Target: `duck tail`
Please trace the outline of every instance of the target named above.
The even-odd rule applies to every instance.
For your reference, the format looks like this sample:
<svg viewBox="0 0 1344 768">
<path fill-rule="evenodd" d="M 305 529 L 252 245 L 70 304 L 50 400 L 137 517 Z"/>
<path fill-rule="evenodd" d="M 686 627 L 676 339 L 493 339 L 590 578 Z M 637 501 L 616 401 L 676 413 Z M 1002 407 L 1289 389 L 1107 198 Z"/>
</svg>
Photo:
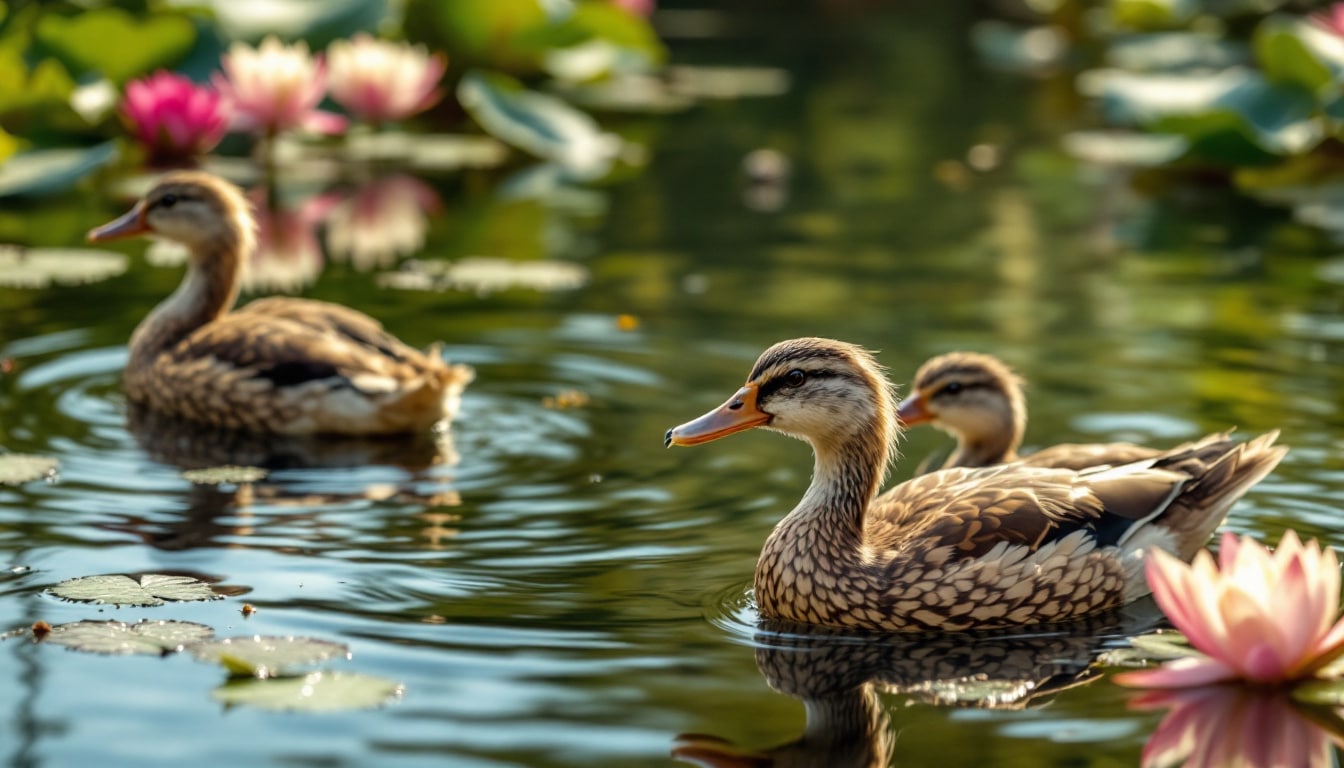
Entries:
<svg viewBox="0 0 1344 768">
<path fill-rule="evenodd" d="M 1232 444 L 1229 433 L 1222 433 L 1191 444 L 1189 448 L 1164 454 L 1155 466 L 1185 474 L 1190 477 L 1168 509 L 1153 522 L 1171 532 L 1175 552 L 1187 562 L 1206 544 L 1216 528 L 1224 521 L 1232 505 L 1273 470 L 1288 452 L 1288 446 L 1274 444 L 1280 433 L 1275 430 L 1239 444 Z"/>
</svg>

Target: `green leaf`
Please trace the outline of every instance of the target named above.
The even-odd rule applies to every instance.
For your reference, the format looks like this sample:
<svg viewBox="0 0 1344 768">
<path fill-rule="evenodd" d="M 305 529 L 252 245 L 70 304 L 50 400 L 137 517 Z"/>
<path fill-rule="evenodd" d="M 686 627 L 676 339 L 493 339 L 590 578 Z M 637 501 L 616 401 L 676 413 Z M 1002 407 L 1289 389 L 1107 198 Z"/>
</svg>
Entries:
<svg viewBox="0 0 1344 768">
<path fill-rule="evenodd" d="M 19 288 L 41 289 L 53 284 L 74 285 L 96 282 L 124 273 L 128 264 L 127 256 L 116 252 L 93 249 L 24 248 L 0 244 L 0 286 Z"/>
<path fill-rule="evenodd" d="M 1141 167 L 1154 167 L 1174 161 L 1185 153 L 1189 144 L 1183 137 L 1149 133 L 1138 133 L 1118 131 L 1077 131 L 1065 135 L 1062 140 L 1065 151 L 1082 160 L 1096 164 Z"/>
<path fill-rule="evenodd" d="M 158 655 L 179 651 L 186 645 L 207 640 L 214 634 L 213 628 L 198 623 L 179 621 L 142 621 L 131 624 L 119 621 L 86 621 L 56 625 L 43 637 L 39 638 L 42 642 L 64 646 L 82 652 L 123 655 L 127 654 Z"/>
<path fill-rule="evenodd" d="M 1271 18 L 1262 23 L 1256 30 L 1253 39 L 1253 45 L 1256 56 L 1265 74 L 1271 81 L 1300 86 L 1311 91 L 1318 91 L 1334 82 L 1335 76 L 1331 69 L 1317 57 L 1300 34 L 1301 22 Z"/>
<path fill-rule="evenodd" d="M 158 68 L 171 66 L 189 51 L 196 37 L 195 27 L 186 17 L 160 13 L 140 20 L 118 7 L 105 7 L 68 16 L 49 13 L 42 16 L 36 25 L 36 41 L 78 74 L 96 73 L 119 84 Z"/>
<path fill-rule="evenodd" d="M 1333 680 L 1314 680 L 1301 684 L 1292 689 L 1291 694 L 1293 699 L 1304 703 L 1334 707 L 1344 706 L 1344 680 L 1337 679 Z"/>
<path fill-rule="evenodd" d="M 304 637 L 253 636 L 228 638 L 192 645 L 187 649 L 199 660 L 224 665 L 232 674 L 266 678 L 287 674 L 298 668 L 307 667 L 338 656 L 349 657 L 348 647 L 340 643 Z"/>
<path fill-rule="evenodd" d="M 118 154 L 115 142 L 106 142 L 95 146 L 81 149 L 71 148 L 37 150 L 15 154 L 0 165 L 0 198 L 11 196 L 37 196 L 51 194 L 68 188 L 87 175 L 115 160 Z"/>
<path fill-rule="evenodd" d="M 483 66 L 528 74 L 538 72 L 542 55 L 557 44 L 548 33 L 556 28 L 539 0 L 410 0 L 406 3 L 404 28 L 410 40 L 448 51 L 450 61 L 469 66 Z M 580 42 L 572 39 L 568 44 Z"/>
<path fill-rule="evenodd" d="M 399 683 L 382 678 L 362 674 L 319 671 L 301 677 L 258 680 L 230 680 L 212 693 L 213 698 L 228 706 L 247 706 L 270 711 L 330 712 L 369 709 L 385 705 L 403 695 L 404 687 Z"/>
<path fill-rule="evenodd" d="M 1324 126 L 1315 117 L 1315 100 L 1310 92 L 1299 86 L 1274 83 L 1255 77 L 1235 86 L 1217 98 L 1205 112 L 1172 115 L 1155 121 L 1151 127 L 1155 130 L 1184 136 L 1194 145 L 1211 143 L 1220 134 L 1239 134 L 1260 150 L 1273 155 L 1292 155 L 1304 153 L 1317 145 L 1323 137 Z M 1216 158 L 1235 162 L 1239 157 Z"/>
<path fill-rule="evenodd" d="M 1169 28 L 1182 25 L 1191 19 L 1199 10 L 1198 0 L 1111 0 L 1110 9 L 1112 18 L 1116 25 L 1123 28 L 1143 30 Z"/>
<path fill-rule="evenodd" d="M 1130 647 L 1111 650 L 1100 655 L 1098 662 L 1104 666 L 1137 667 L 1200 654 L 1188 644 L 1187 640 L 1180 632 L 1163 631 L 1129 638 Z"/>
<path fill-rule="evenodd" d="M 0 485 L 15 485 L 40 479 L 54 479 L 59 465 L 58 460 L 49 457 L 20 454 L 0 454 Z M 3 274 L 3 251 L 0 251 L 0 276 Z M 4 280 L 0 277 L 0 285 Z"/>
<path fill-rule="evenodd" d="M 258 482 L 266 477 L 268 473 L 266 469 L 255 467 L 226 465 L 217 467 L 189 470 L 183 472 L 182 477 L 192 483 L 206 485 L 233 484 L 241 484 Z"/>
<path fill-rule="evenodd" d="M 641 66 L 649 67 L 662 65 L 667 59 L 666 50 L 646 18 L 628 12 L 613 3 L 584 2 L 578 5 L 573 13 L 562 24 L 585 42 L 600 41 L 636 54 L 647 62 Z"/>
<path fill-rule="evenodd" d="M 619 137 L 604 132 L 589 115 L 552 96 L 529 90 L 512 78 L 502 74 L 472 71 L 463 78 L 458 87 L 458 100 L 486 131 L 503 141 L 541 158 L 553 161 L 565 169 L 574 178 L 584 180 L 599 178 L 609 172 L 623 145 Z"/>
<path fill-rule="evenodd" d="M 159 606 L 169 602 L 205 601 L 223 599 L 207 584 L 190 576 L 154 574 L 145 574 L 137 576 L 118 574 L 109 574 L 65 580 L 50 588 L 49 592 L 55 596 L 71 601 L 122 606 Z"/>
</svg>

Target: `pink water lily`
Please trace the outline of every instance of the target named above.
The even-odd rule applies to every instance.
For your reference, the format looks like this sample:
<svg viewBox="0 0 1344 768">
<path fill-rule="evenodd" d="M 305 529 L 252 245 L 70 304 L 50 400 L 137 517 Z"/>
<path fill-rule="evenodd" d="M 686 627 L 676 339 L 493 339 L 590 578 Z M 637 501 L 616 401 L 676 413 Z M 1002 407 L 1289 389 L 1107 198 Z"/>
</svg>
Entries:
<svg viewBox="0 0 1344 768">
<path fill-rule="evenodd" d="M 1131 701 L 1130 706 L 1138 710 L 1164 709 L 1168 710 L 1143 749 L 1141 765 L 1146 768 L 1182 765 L 1186 768 L 1224 768 L 1228 766 L 1278 766 L 1300 768 L 1326 768 L 1334 765 L 1334 745 L 1341 743 L 1338 735 L 1324 729 L 1301 711 L 1284 692 L 1239 686 L 1207 686 L 1177 691 L 1147 691 Z"/>
<path fill-rule="evenodd" d="M 136 139 L 149 150 L 151 162 L 160 164 L 178 162 L 206 153 L 217 145 L 227 131 L 229 120 L 229 111 L 220 94 L 207 86 L 198 85 L 186 77 L 165 71 L 158 71 L 145 78 L 128 82 L 120 112 Z"/>
<path fill-rule="evenodd" d="M 1195 686 L 1238 678 L 1261 684 L 1292 682 L 1317 676 L 1326 666 L 1344 654 L 1344 626 L 1339 607 L 1341 578 L 1336 553 L 1313 540 L 1304 545 L 1293 531 L 1286 532 L 1273 553 L 1252 539 L 1227 533 L 1222 536 L 1217 566 L 1208 551 L 1201 551 L 1190 564 L 1155 549 L 1146 560 L 1146 576 L 1156 602 L 1200 654 L 1178 659 L 1156 668 L 1117 675 L 1116 681 L 1124 685 L 1165 688 Z"/>
<path fill-rule="evenodd" d="M 328 56 L 331 96 L 336 102 L 356 116 L 375 123 L 405 119 L 432 106 L 441 96 L 436 87 L 446 70 L 446 58 L 441 54 L 430 54 L 425 47 L 379 40 L 361 32 L 349 40 L 337 40 L 328 47 Z"/>
<path fill-rule="evenodd" d="M 269 36 L 255 49 L 241 42 L 234 43 L 222 58 L 223 74 L 215 73 L 213 83 L 232 105 L 235 115 L 234 129 L 273 135 L 277 132 L 302 129 L 326 133 L 338 133 L 346 127 L 346 120 L 338 115 L 316 109 L 326 91 L 326 68 L 322 58 L 311 55 L 305 42 L 286 46 L 273 36 Z"/>
</svg>

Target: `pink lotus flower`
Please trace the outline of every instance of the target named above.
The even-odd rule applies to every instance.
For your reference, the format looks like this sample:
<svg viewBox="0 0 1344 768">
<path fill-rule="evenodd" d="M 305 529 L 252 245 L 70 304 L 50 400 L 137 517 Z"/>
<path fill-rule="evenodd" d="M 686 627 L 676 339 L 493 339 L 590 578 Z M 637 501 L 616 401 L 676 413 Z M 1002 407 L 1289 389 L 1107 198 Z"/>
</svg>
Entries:
<svg viewBox="0 0 1344 768">
<path fill-rule="evenodd" d="M 1311 14 L 1310 20 L 1323 29 L 1333 34 L 1344 37 L 1344 3 L 1335 3 L 1327 9 Z"/>
<path fill-rule="evenodd" d="M 406 175 L 395 175 L 373 180 L 363 185 L 333 210 L 327 221 L 327 246 L 333 257 L 348 259 L 358 271 L 390 266 L 399 256 L 411 254 L 423 247 L 429 223 L 427 214 L 438 209 L 439 199 L 434 190 L 414 177 Z"/>
<path fill-rule="evenodd" d="M 303 129 L 336 134 L 345 129 L 346 121 L 341 116 L 316 109 L 326 90 L 326 69 L 321 57 L 312 57 L 305 42 L 286 46 L 273 36 L 268 36 L 256 49 L 239 42 L 234 43 L 222 58 L 223 74 L 215 73 L 213 83 L 231 104 L 235 113 L 234 129 L 259 132 L 269 135 L 288 130 Z"/>
<path fill-rule="evenodd" d="M 230 114 L 221 96 L 211 88 L 197 85 L 185 77 L 165 71 L 158 71 L 148 77 L 128 82 L 120 111 L 137 140 L 147 148 L 152 162 L 158 164 L 177 162 L 203 154 L 217 145 L 227 130 Z"/>
<path fill-rule="evenodd" d="M 1175 626 L 1202 655 L 1181 658 L 1154 669 L 1120 674 L 1114 679 L 1124 685 L 1168 688 L 1200 685 L 1239 678 L 1258 683 L 1281 683 L 1311 678 L 1344 653 L 1344 620 L 1339 620 L 1340 572 L 1335 553 L 1313 541 L 1304 546 L 1292 530 L 1285 533 L 1273 554 L 1252 539 L 1223 534 L 1217 567 L 1208 551 L 1201 551 L 1189 565 L 1163 552 L 1152 550 L 1146 561 L 1146 576 L 1155 600 Z"/>
<path fill-rule="evenodd" d="M 1238 686 L 1211 686 L 1179 691 L 1149 691 L 1135 698 L 1129 705 L 1137 709 L 1169 709 L 1143 749 L 1141 766 L 1151 768 L 1183 764 L 1187 768 L 1223 768 L 1227 766 L 1321 768 L 1334 765 L 1332 743 L 1343 744 L 1337 735 L 1329 733 L 1303 714 L 1284 693 Z"/>
<path fill-rule="evenodd" d="M 436 86 L 446 70 L 446 60 L 442 54 L 429 54 L 425 47 L 377 40 L 365 33 L 360 33 L 351 40 L 337 40 L 329 46 L 331 96 L 339 104 L 362 119 L 376 123 L 401 120 L 420 112 L 437 102 L 441 95 Z"/>
</svg>

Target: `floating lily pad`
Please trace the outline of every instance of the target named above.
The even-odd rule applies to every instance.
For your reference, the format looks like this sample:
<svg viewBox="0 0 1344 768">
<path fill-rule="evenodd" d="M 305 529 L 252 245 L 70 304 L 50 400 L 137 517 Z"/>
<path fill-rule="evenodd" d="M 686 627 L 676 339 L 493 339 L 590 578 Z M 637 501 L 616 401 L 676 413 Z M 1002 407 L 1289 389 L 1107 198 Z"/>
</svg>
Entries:
<svg viewBox="0 0 1344 768">
<path fill-rule="evenodd" d="M 1062 140 L 1065 151 L 1076 158 L 1096 164 L 1141 167 L 1152 167 L 1171 162 L 1183 155 L 1188 146 L 1188 141 L 1179 136 L 1119 131 L 1079 131 L 1066 134 Z"/>
<path fill-rule="evenodd" d="M 1306 703 L 1334 707 L 1344 706 L 1344 678 L 1334 680 L 1318 680 L 1305 683 L 1294 688 L 1290 693 L 1293 699 Z"/>
<path fill-rule="evenodd" d="M 228 706 L 248 706 L 271 711 L 296 711 L 319 712 L 362 710 L 382 706 L 400 697 L 404 690 L 402 684 L 382 678 L 362 674 L 320 671 L 300 677 L 259 680 L 251 679 L 231 680 L 215 690 L 212 697 Z"/>
<path fill-rule="evenodd" d="M 485 294 L 513 288 L 526 288 L 541 291 L 571 290 L 582 286 L 587 282 L 588 272 L 583 266 L 569 262 L 551 260 L 541 261 L 515 262 L 506 259 L 475 257 L 453 262 L 421 260 L 406 262 L 399 271 L 380 274 L 378 278 L 379 286 L 410 290 L 440 290 L 453 289 Z"/>
<path fill-rule="evenodd" d="M 53 626 L 41 642 L 65 646 L 74 650 L 93 653 L 159 655 L 179 651 L 186 645 L 207 640 L 215 634 L 213 628 L 198 623 L 166 620 L 162 621 L 144 621 L 129 624 L 121 621 L 81 621 Z"/>
<path fill-rule="evenodd" d="M 209 468 L 189 470 L 182 472 L 182 477 L 192 483 L 204 485 L 237 484 L 254 483 L 263 479 L 269 474 L 267 470 L 259 467 L 227 465 Z"/>
<path fill-rule="evenodd" d="M 1164 32 L 1130 35 L 1113 40 L 1106 49 L 1106 59 L 1109 64 L 1131 71 L 1168 71 L 1200 68 L 1206 70 L 1220 69 L 1245 62 L 1249 57 L 1248 52 L 1243 44 L 1207 34 L 1188 32 Z"/>
<path fill-rule="evenodd" d="M 602 131 L 593 118 L 556 97 L 529 90 L 512 78 L 501 74 L 473 71 L 463 77 L 458 89 L 458 100 L 486 131 L 503 141 L 541 158 L 551 160 L 562 166 L 576 179 L 594 179 L 607 175 L 624 146 L 620 137 Z"/>
<path fill-rule="evenodd" d="M 1102 654 L 1098 662 L 1105 666 L 1138 667 L 1199 654 L 1189 644 L 1186 638 L 1178 632 L 1166 631 L 1129 638 L 1130 647 L 1115 649 Z"/>
<path fill-rule="evenodd" d="M 307 667 L 338 656 L 349 657 L 348 647 L 340 643 L 304 637 L 253 636 L 228 638 L 194 645 L 187 649 L 201 661 L 223 664 L 232 674 L 268 678 L 290 673 L 299 668 Z"/>
<path fill-rule="evenodd" d="M 0 245 L 0 285 L 8 287 L 39 289 L 55 284 L 74 285 L 97 282 L 119 275 L 127 269 L 128 261 L 124 255 L 111 251 L 96 249 L 23 248 L 9 245 Z"/>
<path fill-rule="evenodd" d="M 707 67 L 679 65 L 668 68 L 672 91 L 687 97 L 698 99 L 732 100 L 753 97 L 764 97 L 781 95 L 787 92 L 792 85 L 787 70 L 765 67 Z"/>
<path fill-rule="evenodd" d="M 15 154 L 0 166 L 0 197 L 26 195 L 33 196 L 51 194 L 68 188 L 87 175 L 117 159 L 117 150 L 114 142 L 106 142 L 97 146 L 81 149 L 69 148 L 36 150 Z"/>
<path fill-rule="evenodd" d="M 54 479 L 60 462 L 53 458 L 41 456 L 20 454 L 0 454 L 0 485 L 15 485 L 40 479 Z"/>
<path fill-rule="evenodd" d="M 145 574 L 136 576 L 119 574 L 108 574 L 66 580 L 50 588 L 50 593 L 66 600 L 123 606 L 158 606 L 170 602 L 200 601 L 222 599 L 209 584 L 189 576 L 156 574 Z"/>
</svg>

